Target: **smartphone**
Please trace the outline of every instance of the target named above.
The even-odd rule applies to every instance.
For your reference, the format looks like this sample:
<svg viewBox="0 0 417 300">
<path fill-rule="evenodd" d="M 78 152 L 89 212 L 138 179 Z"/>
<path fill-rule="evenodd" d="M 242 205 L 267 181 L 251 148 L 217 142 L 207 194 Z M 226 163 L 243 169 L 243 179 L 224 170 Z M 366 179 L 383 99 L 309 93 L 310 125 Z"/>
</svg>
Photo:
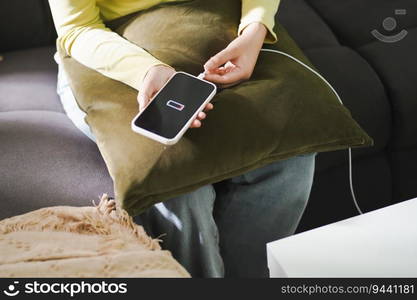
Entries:
<svg viewBox="0 0 417 300">
<path fill-rule="evenodd" d="M 131 126 L 133 131 L 159 142 L 168 145 L 172 145 L 179 141 L 192 122 L 216 94 L 216 85 L 210 82 L 187 73 L 183 72 L 176 72 L 152 99 L 148 104 L 132 121 Z"/>
</svg>

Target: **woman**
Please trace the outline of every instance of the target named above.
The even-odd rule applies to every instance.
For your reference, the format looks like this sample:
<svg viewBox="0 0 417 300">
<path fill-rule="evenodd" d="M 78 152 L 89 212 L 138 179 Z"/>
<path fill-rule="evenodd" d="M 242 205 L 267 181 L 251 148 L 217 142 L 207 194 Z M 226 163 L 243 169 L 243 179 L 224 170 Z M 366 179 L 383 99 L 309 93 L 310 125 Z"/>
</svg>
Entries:
<svg viewBox="0 0 417 300">
<path fill-rule="evenodd" d="M 203 277 L 242 276 L 258 277 L 267 275 L 265 243 L 293 234 L 301 217 L 308 199 L 313 178 L 315 154 L 295 157 L 266 166 L 216 184 L 204 186 L 194 191 L 155 205 L 135 220 L 144 226 L 148 233 L 155 237 L 162 235 L 163 247 L 171 251 L 176 259 L 194 276 Z M 118 80 L 138 90 L 139 110 L 143 109 L 152 97 L 174 73 L 174 69 L 104 26 L 103 22 L 151 7 L 162 2 L 177 2 L 172 0 L 160 1 L 152 0 L 49 0 L 58 35 L 58 42 L 66 52 L 81 63 L 113 79 Z M 205 79 L 225 87 L 250 79 L 263 43 L 275 43 L 277 38 L 273 30 L 275 15 L 279 1 L 265 0 L 242 0 L 242 14 L 237 36 L 226 48 L 209 59 L 204 65 Z M 66 80 L 65 75 L 60 68 L 58 79 L 58 92 L 67 114 L 79 128 L 93 140 L 93 136 L 83 119 L 84 114 L 78 107 Z M 202 111 L 192 123 L 191 128 L 199 128 L 207 114 Z M 206 112 L 213 108 L 212 103 L 205 107 Z"/>
</svg>

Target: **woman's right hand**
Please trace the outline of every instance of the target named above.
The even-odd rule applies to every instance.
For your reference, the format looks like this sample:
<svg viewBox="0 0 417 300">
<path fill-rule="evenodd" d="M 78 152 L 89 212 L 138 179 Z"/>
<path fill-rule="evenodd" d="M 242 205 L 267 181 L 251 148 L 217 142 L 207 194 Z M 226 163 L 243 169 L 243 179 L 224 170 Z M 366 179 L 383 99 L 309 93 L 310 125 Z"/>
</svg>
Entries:
<svg viewBox="0 0 417 300">
<path fill-rule="evenodd" d="M 143 81 L 142 87 L 139 93 L 137 98 L 139 105 L 139 111 L 142 111 L 146 106 L 150 100 L 164 85 L 171 77 L 176 71 L 171 67 L 163 65 L 157 65 L 150 68 L 148 72 L 147 72 Z M 191 124 L 190 128 L 194 128 L 201 127 L 201 121 L 206 118 L 206 113 L 200 112 L 195 120 Z M 208 103 L 203 111 L 207 111 L 213 109 L 213 104 Z"/>
</svg>

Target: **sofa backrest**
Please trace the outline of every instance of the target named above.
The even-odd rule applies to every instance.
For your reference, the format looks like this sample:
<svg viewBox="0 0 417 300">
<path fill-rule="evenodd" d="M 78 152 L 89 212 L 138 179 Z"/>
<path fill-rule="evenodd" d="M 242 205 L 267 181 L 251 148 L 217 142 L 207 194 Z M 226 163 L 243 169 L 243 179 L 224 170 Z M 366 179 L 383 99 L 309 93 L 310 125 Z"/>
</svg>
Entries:
<svg viewBox="0 0 417 300">
<path fill-rule="evenodd" d="M 0 1 L 0 52 L 43 46 L 53 44 L 56 38 L 56 34 L 47 0 L 18 0 L 6 1 Z"/>
</svg>

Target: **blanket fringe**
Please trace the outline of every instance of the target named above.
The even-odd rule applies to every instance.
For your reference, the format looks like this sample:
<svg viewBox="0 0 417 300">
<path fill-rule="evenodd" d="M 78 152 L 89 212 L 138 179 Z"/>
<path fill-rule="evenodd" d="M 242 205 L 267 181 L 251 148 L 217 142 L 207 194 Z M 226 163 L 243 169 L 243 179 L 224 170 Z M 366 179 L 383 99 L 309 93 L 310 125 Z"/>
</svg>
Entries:
<svg viewBox="0 0 417 300">
<path fill-rule="evenodd" d="M 0 234 L 6 234 L 13 232 L 25 230 L 28 231 L 57 231 L 72 232 L 82 234 L 97 234 L 104 235 L 111 239 L 120 235 L 120 233 L 131 235 L 149 250 L 160 250 L 160 238 L 153 239 L 147 235 L 142 226 L 136 224 L 131 216 L 123 209 L 119 207 L 114 199 L 110 198 L 107 194 L 103 194 L 98 204 L 93 201 L 93 206 L 87 207 L 67 207 L 63 206 L 43 208 L 30 213 L 33 216 L 29 219 L 26 214 L 5 219 L 0 222 Z M 38 217 L 33 217 L 34 213 Z"/>
</svg>

